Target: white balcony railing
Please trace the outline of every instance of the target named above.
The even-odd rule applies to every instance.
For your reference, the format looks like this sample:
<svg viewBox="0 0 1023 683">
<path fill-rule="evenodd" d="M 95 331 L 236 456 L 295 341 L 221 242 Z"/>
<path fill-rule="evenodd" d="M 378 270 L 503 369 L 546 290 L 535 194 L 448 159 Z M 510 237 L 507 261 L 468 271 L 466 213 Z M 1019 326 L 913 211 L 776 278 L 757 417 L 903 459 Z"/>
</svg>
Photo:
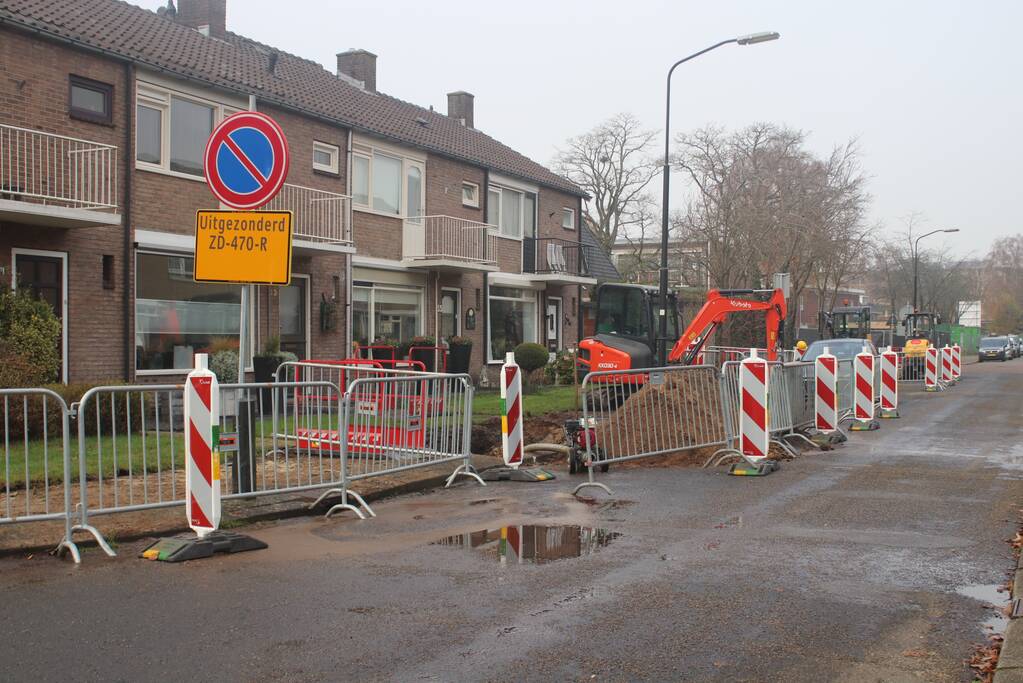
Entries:
<svg viewBox="0 0 1023 683">
<path fill-rule="evenodd" d="M 282 211 L 289 210 L 293 212 L 293 234 L 295 238 L 334 244 L 351 244 L 351 205 L 349 196 L 311 188 L 285 183 L 275 198 L 262 208 L 269 211 Z"/>
<path fill-rule="evenodd" d="M 475 264 L 492 265 L 497 263 L 497 227 L 485 223 L 443 215 L 435 215 L 406 220 L 405 229 L 405 258 L 415 260 L 436 260 L 455 261 Z"/>
<path fill-rule="evenodd" d="M 117 209 L 117 147 L 89 141 L 6 125 L 0 125 L 0 199 L 83 209 L 112 210 Z"/>
</svg>

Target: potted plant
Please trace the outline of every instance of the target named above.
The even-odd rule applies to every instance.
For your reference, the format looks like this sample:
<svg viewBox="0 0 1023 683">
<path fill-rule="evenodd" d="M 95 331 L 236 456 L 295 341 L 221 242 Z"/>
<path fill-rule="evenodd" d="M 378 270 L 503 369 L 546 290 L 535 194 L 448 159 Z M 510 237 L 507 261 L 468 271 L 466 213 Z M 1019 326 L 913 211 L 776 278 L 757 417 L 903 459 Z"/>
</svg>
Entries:
<svg viewBox="0 0 1023 683">
<path fill-rule="evenodd" d="M 463 374 L 469 372 L 473 343 L 471 338 L 459 336 L 452 336 L 448 338 L 449 351 L 447 371 L 456 374 Z"/>
<path fill-rule="evenodd" d="M 283 361 L 284 356 L 280 348 L 280 338 L 275 336 L 266 340 L 262 350 L 253 357 L 253 366 L 255 382 L 267 382 L 274 381 L 276 371 Z"/>
<path fill-rule="evenodd" d="M 428 336 L 415 336 L 408 343 L 409 348 L 408 355 L 408 360 L 422 362 L 427 372 L 434 372 L 436 368 L 436 342 L 435 338 Z M 415 348 L 417 347 L 432 347 L 430 348 Z"/>
<path fill-rule="evenodd" d="M 386 348 L 374 348 L 370 349 L 371 353 L 371 358 L 379 360 L 388 360 L 392 361 L 398 359 L 398 341 L 391 338 L 382 337 L 374 340 L 370 346 L 379 347 L 388 347 Z"/>
<path fill-rule="evenodd" d="M 529 377 L 533 372 L 542 368 L 548 363 L 549 355 L 547 348 L 539 344 L 526 342 L 518 345 L 514 350 L 514 356 L 516 364 L 522 369 L 523 393 L 530 387 Z"/>
</svg>

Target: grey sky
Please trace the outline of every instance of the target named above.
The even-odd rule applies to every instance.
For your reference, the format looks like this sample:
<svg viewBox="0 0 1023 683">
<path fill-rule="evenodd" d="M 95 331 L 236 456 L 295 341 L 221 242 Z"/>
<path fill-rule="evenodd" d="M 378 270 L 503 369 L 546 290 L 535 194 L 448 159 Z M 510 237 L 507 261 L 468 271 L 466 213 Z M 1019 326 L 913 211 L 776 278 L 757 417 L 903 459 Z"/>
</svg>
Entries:
<svg viewBox="0 0 1023 683">
<path fill-rule="evenodd" d="M 228 0 L 228 29 L 321 63 L 333 71 L 336 52 L 357 46 L 378 54 L 378 88 L 390 95 L 445 111 L 447 91 L 463 89 L 476 94 L 476 126 L 540 162 L 549 162 L 557 145 L 619 111 L 631 111 L 654 130 L 663 127 L 663 82 L 667 67 L 675 60 L 724 38 L 767 29 L 782 33 L 781 41 L 748 47 L 728 46 L 681 67 L 674 79 L 672 130 L 678 132 L 712 123 L 734 128 L 757 120 L 783 123 L 811 132 L 811 146 L 823 153 L 836 143 L 857 137 L 874 199 L 871 215 L 892 231 L 901 229 L 900 216 L 922 212 L 929 227 L 959 227 L 961 234 L 944 236 L 960 254 L 982 255 L 994 238 L 1023 231 L 1017 209 L 1023 141 L 1019 128 L 1023 105 L 1023 59 L 1017 34 L 1023 22 L 1022 2 L 822 2 L 818 0 L 699 2 L 522 0 L 517 2 L 430 3 L 395 0 L 361 3 L 330 3 L 307 0 Z M 685 192 L 682 176 L 674 176 L 673 203 L 680 203 Z M 134 0 L 153 10 L 162 0 Z"/>
</svg>

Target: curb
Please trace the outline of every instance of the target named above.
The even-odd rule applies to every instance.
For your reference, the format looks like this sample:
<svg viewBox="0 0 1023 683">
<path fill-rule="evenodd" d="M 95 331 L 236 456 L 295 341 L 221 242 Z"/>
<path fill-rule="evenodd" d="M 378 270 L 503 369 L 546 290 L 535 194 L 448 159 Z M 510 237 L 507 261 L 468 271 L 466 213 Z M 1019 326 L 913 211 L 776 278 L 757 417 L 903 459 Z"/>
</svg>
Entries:
<svg viewBox="0 0 1023 683">
<path fill-rule="evenodd" d="M 285 492 L 278 495 L 286 499 L 276 503 L 272 499 L 258 507 L 272 509 L 250 510 L 247 515 L 244 509 L 229 517 L 225 515 L 221 525 L 222 529 L 234 530 L 265 521 L 274 521 L 319 515 L 341 500 L 341 494 L 324 499 L 316 508 L 310 509 L 307 502 L 296 499 L 294 494 Z M 363 498 L 368 504 L 388 498 L 422 492 L 442 487 L 450 476 L 450 472 L 405 482 L 364 494 Z M 188 532 L 189 528 L 183 519 L 180 526 L 144 529 L 118 535 L 115 540 L 118 545 L 159 536 L 167 536 Z M 53 549 L 53 542 L 34 546 L 23 546 L 0 550 L 0 558 L 46 553 Z M 480 460 L 495 460 L 486 456 L 473 455 L 473 460 L 479 472 L 499 466 L 496 462 L 484 463 Z M 77 541 L 79 548 L 98 548 L 94 540 L 83 538 Z M 240 508 L 247 503 L 261 501 L 261 497 L 241 501 L 224 501 L 225 506 L 238 504 Z"/>
<path fill-rule="evenodd" d="M 996 670 L 993 677 L 993 683 L 1023 683 L 1023 618 L 1016 618 L 1010 620 L 1005 632 Z M 1023 596 L 1023 554 L 1020 555 L 1013 582 L 1011 595 L 1014 607 Z"/>
</svg>

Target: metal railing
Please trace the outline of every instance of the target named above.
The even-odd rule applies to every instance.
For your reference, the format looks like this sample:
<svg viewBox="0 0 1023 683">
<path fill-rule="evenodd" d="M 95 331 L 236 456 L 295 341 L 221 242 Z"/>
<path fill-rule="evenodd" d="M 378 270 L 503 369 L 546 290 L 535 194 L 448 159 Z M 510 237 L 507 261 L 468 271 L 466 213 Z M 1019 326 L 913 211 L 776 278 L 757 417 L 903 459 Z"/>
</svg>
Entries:
<svg viewBox="0 0 1023 683">
<path fill-rule="evenodd" d="M 406 249 L 405 258 L 413 260 L 449 260 L 488 265 L 497 264 L 498 234 L 496 226 L 471 220 L 442 215 L 420 217 L 408 222 L 414 226 L 422 225 L 423 241 L 421 246 L 409 244 Z"/>
<path fill-rule="evenodd" d="M 0 125 L 0 199 L 13 200 L 74 208 L 112 210 L 117 208 L 117 168 L 118 164 L 117 147 L 90 141 L 7 125 Z"/>
<path fill-rule="evenodd" d="M 279 192 L 263 209 L 270 211 L 292 211 L 294 215 L 293 237 L 332 244 L 352 244 L 351 215 L 351 198 L 347 195 L 286 183 Z"/>
<path fill-rule="evenodd" d="M 543 274 L 560 274 L 576 276 L 584 276 L 588 274 L 588 264 L 592 247 L 560 238 L 536 238 L 526 237 L 523 241 L 523 271 L 528 273 Z"/>
<path fill-rule="evenodd" d="M 591 486 L 610 491 L 606 486 L 594 481 L 594 468 L 612 463 L 724 444 L 727 438 L 722 402 L 721 387 L 716 369 L 708 366 L 673 366 L 646 370 L 590 372 L 583 380 L 582 387 L 588 481 L 578 486 L 575 492 Z"/>
</svg>

